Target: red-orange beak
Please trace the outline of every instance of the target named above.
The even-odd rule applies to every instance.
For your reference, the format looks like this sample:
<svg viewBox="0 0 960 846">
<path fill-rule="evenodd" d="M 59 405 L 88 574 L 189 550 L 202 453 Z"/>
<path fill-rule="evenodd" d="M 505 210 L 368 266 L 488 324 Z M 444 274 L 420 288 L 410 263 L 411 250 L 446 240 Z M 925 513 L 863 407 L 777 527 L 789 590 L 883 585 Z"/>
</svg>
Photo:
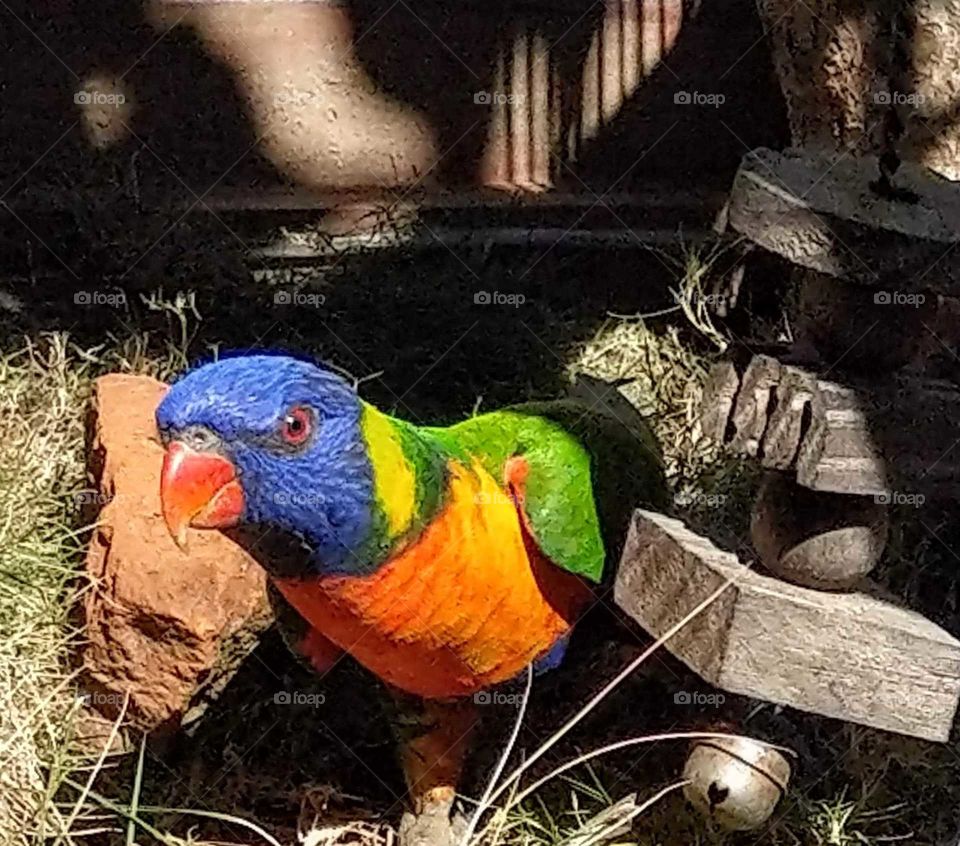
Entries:
<svg viewBox="0 0 960 846">
<path fill-rule="evenodd" d="M 161 496 L 163 516 L 173 538 L 182 549 L 186 547 L 187 527 L 204 528 L 222 528 L 236 525 L 244 512 L 244 498 L 242 488 L 236 477 L 236 469 L 229 460 L 215 453 L 198 452 L 181 442 L 173 441 L 167 447 L 161 474 Z"/>
</svg>

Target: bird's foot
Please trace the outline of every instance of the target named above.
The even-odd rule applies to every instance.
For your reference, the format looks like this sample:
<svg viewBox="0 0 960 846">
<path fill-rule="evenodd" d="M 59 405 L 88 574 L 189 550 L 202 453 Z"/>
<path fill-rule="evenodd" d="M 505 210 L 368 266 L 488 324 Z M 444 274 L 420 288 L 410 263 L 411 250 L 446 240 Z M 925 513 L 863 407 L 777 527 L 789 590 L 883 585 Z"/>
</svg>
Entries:
<svg viewBox="0 0 960 846">
<path fill-rule="evenodd" d="M 405 812 L 399 825 L 398 837 L 400 846 L 459 846 L 466 831 L 468 823 L 465 817 L 454 811 L 454 798 L 451 794 L 424 803 L 419 813 Z"/>
</svg>

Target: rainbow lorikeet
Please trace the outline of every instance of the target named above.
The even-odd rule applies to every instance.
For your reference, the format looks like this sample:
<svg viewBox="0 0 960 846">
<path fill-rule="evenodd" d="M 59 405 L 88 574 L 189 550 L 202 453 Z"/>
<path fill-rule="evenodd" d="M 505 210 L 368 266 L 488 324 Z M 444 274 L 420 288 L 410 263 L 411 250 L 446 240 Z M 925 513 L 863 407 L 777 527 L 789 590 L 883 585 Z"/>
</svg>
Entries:
<svg viewBox="0 0 960 846">
<path fill-rule="evenodd" d="M 605 382 L 586 387 L 584 397 L 521 405 L 475 416 L 449 427 L 419 426 L 388 415 L 362 400 L 345 379 L 318 365 L 288 356 L 248 355 L 221 359 L 192 370 L 171 387 L 155 414 L 166 452 L 161 483 L 163 514 L 173 536 L 183 543 L 188 526 L 221 529 L 238 537 L 264 566 L 295 625 L 297 651 L 323 672 L 345 651 L 403 696 L 419 699 L 430 727 L 404 745 L 402 761 L 415 808 L 451 803 L 471 728 L 476 721 L 473 695 L 524 674 L 529 664 L 541 670 L 560 663 L 571 629 L 609 577 L 633 507 L 662 507 L 665 490 L 656 440 L 636 411 Z"/>
</svg>

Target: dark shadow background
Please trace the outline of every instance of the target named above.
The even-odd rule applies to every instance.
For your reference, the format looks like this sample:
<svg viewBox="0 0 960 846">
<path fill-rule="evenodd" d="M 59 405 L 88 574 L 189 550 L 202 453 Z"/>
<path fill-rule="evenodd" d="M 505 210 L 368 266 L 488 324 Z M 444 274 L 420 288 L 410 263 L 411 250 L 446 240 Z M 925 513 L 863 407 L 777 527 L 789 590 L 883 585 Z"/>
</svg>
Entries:
<svg viewBox="0 0 960 846">
<path fill-rule="evenodd" d="M 87 150 L 79 132 L 73 132 L 35 165 L 37 158 L 78 118 L 72 95 L 89 72 L 124 73 L 138 104 L 132 127 L 166 165 L 195 191 L 205 190 L 234 160 L 243 159 L 228 179 L 231 184 L 259 187 L 279 176 L 250 148 L 255 139 L 229 69 L 218 65 L 186 27 L 176 27 L 166 35 L 146 23 L 140 4 L 10 0 L 0 10 L 5 19 L 0 39 L 4 118 L 0 133 L 1 193 L 29 167 L 34 168 L 7 200 L 46 185 L 93 185 L 88 169 L 113 163 L 119 169 L 140 145 L 135 138 L 101 156 Z M 595 190 L 616 179 L 674 122 L 670 144 L 646 157 L 621 185 L 627 191 L 659 177 L 678 187 L 689 181 L 726 188 L 745 147 L 785 142 L 785 118 L 779 91 L 762 41 L 762 30 L 750 5 L 727 0 L 704 6 L 695 18 L 687 13 L 676 47 L 597 141 L 582 151 L 574 170 Z M 574 79 L 603 11 L 602 4 L 573 0 L 552 4 L 494 2 L 456 7 L 433 1 L 416 4 L 416 16 L 387 0 L 353 0 L 348 4 L 359 40 L 357 55 L 381 91 L 425 113 L 438 134 L 440 151 L 449 148 L 478 117 L 471 93 L 489 82 L 497 41 L 507 33 L 539 30 L 554 47 L 555 61 L 567 79 Z M 473 180 L 484 133 L 480 132 L 455 147 L 440 165 L 444 183 L 463 184 Z M 721 108 L 693 108 L 674 104 L 675 91 L 716 92 L 727 97 Z M 140 167 L 173 190 L 179 188 L 175 178 L 146 153 Z"/>
<path fill-rule="evenodd" d="M 82 340 L 95 340 L 131 321 L 160 320 L 140 306 L 138 295 L 162 285 L 168 295 L 181 288 L 196 290 L 208 339 L 242 347 L 287 345 L 321 352 L 359 375 L 382 370 L 394 393 L 414 405 L 420 395 L 457 414 L 480 394 L 491 400 L 517 392 L 550 393 L 557 383 L 565 350 L 597 329 L 608 310 L 626 313 L 669 304 L 677 267 L 649 249 L 614 251 L 540 247 L 516 251 L 438 248 L 421 256 L 390 251 L 348 260 L 309 279 L 327 297 L 324 311 L 275 309 L 271 290 L 249 274 L 265 266 L 249 252 L 291 216 L 192 212 L 165 206 L 161 199 L 202 194 L 238 161 L 218 190 L 233 186 L 258 192 L 285 180 L 260 154 L 231 71 L 212 59 L 188 30 L 174 28 L 165 36 L 147 24 L 139 4 L 58 2 L 35 5 L 12 0 L 0 8 L 0 82 L 4 115 L 0 132 L 0 285 L 29 303 L 13 324 L 31 331 L 68 327 Z M 751 146 L 786 144 L 785 114 L 755 16 L 748 4 L 721 1 L 686 20 L 675 49 L 603 133 L 580 152 L 567 188 L 602 193 L 632 167 L 616 191 L 693 196 L 666 209 L 634 210 L 629 222 L 637 227 L 691 229 L 710 224 L 742 154 Z M 477 81 L 457 58 L 487 76 L 497 38 L 507 31 L 538 27 L 556 44 L 559 64 L 578 68 L 603 8 L 582 0 L 552 5 L 502 2 L 454 8 L 438 2 L 417 3 L 415 17 L 398 4 L 352 0 L 361 61 L 383 91 L 429 115 L 443 151 L 474 122 Z M 135 134 L 108 150 L 94 150 L 84 140 L 72 96 L 88 73 L 98 69 L 125 77 L 138 102 L 130 124 Z M 483 133 L 479 128 L 440 162 L 442 184 L 456 190 L 474 183 Z M 126 291 L 127 309 L 81 308 L 72 303 L 74 292 L 101 289 Z M 479 289 L 523 292 L 529 304 L 522 309 L 475 308 L 472 295 Z M 727 99 L 721 108 L 676 105 L 676 91 L 722 92 Z M 555 214 L 550 224 L 564 229 L 578 220 L 581 208 Z M 538 224 L 538 212 L 519 212 L 526 226 Z M 624 218 L 605 217 L 605 225 L 620 226 Z M 669 140 L 653 145 L 670 128 Z"/>
</svg>

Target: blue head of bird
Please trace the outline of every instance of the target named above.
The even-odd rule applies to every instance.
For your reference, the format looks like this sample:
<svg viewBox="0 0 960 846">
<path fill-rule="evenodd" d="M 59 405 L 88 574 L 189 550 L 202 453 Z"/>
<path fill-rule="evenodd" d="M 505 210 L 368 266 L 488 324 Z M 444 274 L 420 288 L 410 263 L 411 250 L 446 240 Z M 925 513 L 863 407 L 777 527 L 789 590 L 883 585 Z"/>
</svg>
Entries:
<svg viewBox="0 0 960 846">
<path fill-rule="evenodd" d="M 279 530 L 302 542 L 326 571 L 349 571 L 356 566 L 356 552 L 370 536 L 373 498 L 373 475 L 361 431 L 362 404 L 353 388 L 341 377 L 312 363 L 287 356 L 249 355 L 226 358 L 198 367 L 174 383 L 156 410 L 156 420 L 166 451 L 161 481 L 162 508 L 170 531 L 182 545 L 188 526 L 207 528 L 247 527 Z"/>
</svg>

